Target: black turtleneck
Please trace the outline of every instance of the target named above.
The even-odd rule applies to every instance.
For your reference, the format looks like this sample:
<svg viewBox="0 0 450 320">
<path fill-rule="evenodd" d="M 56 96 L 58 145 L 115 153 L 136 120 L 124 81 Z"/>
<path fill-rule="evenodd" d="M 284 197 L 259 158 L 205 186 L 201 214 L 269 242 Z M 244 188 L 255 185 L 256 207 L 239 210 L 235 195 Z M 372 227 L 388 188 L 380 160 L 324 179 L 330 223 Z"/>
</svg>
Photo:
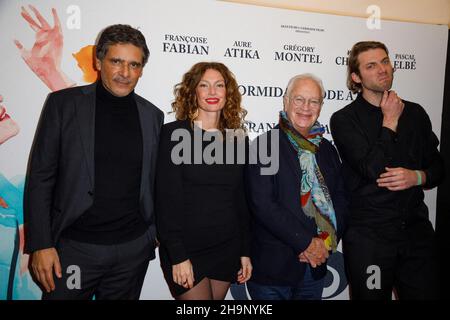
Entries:
<svg viewBox="0 0 450 320">
<path fill-rule="evenodd" d="M 76 222 L 67 229 L 63 236 L 75 240 L 89 243 L 102 244 L 114 244 L 121 243 L 135 239 L 145 232 L 146 226 L 139 209 L 140 188 L 142 164 L 142 136 L 137 107 L 134 97 L 134 91 L 124 97 L 117 97 L 106 90 L 100 80 L 97 84 L 95 118 L 95 177 L 94 200 L 92 207 L 85 212 Z"/>
</svg>

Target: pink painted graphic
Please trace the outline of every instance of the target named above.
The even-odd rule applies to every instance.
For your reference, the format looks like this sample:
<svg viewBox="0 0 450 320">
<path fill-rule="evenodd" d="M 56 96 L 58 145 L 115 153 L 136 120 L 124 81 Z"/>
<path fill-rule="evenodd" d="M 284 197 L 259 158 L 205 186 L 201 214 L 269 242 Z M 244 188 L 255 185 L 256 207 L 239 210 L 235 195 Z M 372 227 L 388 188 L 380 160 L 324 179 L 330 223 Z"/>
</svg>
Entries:
<svg viewBox="0 0 450 320">
<path fill-rule="evenodd" d="M 56 11 L 53 7 L 52 11 L 54 23 L 54 27 L 51 27 L 49 24 L 36 8 L 29 4 L 29 7 L 36 17 L 34 20 L 24 7 L 21 7 L 21 15 L 28 23 L 35 33 L 35 42 L 31 50 L 25 49 L 21 43 L 17 40 L 14 41 L 21 54 L 22 58 L 30 68 L 48 87 L 52 91 L 63 89 L 75 85 L 75 83 L 65 75 L 60 66 L 63 46 L 63 36 L 60 21 Z"/>
</svg>

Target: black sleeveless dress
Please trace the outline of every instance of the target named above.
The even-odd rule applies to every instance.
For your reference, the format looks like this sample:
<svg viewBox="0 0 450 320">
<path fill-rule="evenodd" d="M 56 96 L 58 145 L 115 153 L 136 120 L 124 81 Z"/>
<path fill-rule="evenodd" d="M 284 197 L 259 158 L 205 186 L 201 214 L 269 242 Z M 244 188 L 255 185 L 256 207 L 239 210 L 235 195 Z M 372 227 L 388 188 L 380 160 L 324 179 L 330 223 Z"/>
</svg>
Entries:
<svg viewBox="0 0 450 320">
<path fill-rule="evenodd" d="M 248 149 L 248 142 L 245 138 L 224 139 L 198 128 L 193 129 L 190 121 L 176 121 L 163 126 L 158 154 L 156 182 L 156 211 L 158 238 L 160 242 L 159 252 L 161 265 L 166 280 L 173 296 L 180 295 L 189 290 L 173 282 L 172 266 L 188 259 L 192 262 L 195 282 L 194 286 L 204 278 L 233 282 L 237 280 L 237 273 L 240 268 L 240 256 L 249 256 L 249 216 L 244 187 L 244 170 Z M 223 154 L 217 149 L 213 150 L 214 141 L 223 147 Z M 184 159 L 182 164 L 175 164 L 172 156 Z M 183 137 L 171 142 L 171 138 L 173 133 L 173 137 Z M 202 137 L 209 137 L 210 141 L 203 141 Z M 211 163 L 213 158 L 222 163 Z M 230 158 L 231 147 L 234 151 Z M 201 137 L 195 141 L 194 137 Z"/>
</svg>

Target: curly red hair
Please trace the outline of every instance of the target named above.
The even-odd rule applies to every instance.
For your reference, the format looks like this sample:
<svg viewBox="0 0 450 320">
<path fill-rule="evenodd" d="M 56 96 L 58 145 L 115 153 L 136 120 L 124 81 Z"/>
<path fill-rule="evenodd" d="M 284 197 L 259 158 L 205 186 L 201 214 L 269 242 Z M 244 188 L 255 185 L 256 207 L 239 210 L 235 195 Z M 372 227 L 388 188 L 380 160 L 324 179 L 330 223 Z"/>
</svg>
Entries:
<svg viewBox="0 0 450 320">
<path fill-rule="evenodd" d="M 182 81 L 175 86 L 174 90 L 175 100 L 172 104 L 172 108 L 175 113 L 176 119 L 180 120 L 184 120 L 188 119 L 193 121 L 198 114 L 198 107 L 197 102 L 196 89 L 203 75 L 209 68 L 220 72 L 224 79 L 226 88 L 226 101 L 220 117 L 218 129 L 222 131 L 226 129 L 244 129 L 244 119 L 247 112 L 241 105 L 241 97 L 236 80 L 233 74 L 224 64 L 217 62 L 199 62 L 193 66 L 188 72 L 183 75 Z"/>
</svg>

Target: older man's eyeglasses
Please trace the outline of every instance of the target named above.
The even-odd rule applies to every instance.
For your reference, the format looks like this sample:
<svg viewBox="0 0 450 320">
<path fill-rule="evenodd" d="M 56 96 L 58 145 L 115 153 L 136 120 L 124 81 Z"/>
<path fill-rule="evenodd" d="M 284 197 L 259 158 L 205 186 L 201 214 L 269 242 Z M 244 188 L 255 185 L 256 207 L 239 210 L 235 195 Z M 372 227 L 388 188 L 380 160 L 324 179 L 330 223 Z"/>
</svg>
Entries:
<svg viewBox="0 0 450 320">
<path fill-rule="evenodd" d="M 295 96 L 290 98 L 296 106 L 301 107 L 302 107 L 306 104 L 308 104 L 312 107 L 314 108 L 318 108 L 322 105 L 322 101 L 319 99 L 305 99 L 304 97 L 300 96 Z"/>
</svg>

